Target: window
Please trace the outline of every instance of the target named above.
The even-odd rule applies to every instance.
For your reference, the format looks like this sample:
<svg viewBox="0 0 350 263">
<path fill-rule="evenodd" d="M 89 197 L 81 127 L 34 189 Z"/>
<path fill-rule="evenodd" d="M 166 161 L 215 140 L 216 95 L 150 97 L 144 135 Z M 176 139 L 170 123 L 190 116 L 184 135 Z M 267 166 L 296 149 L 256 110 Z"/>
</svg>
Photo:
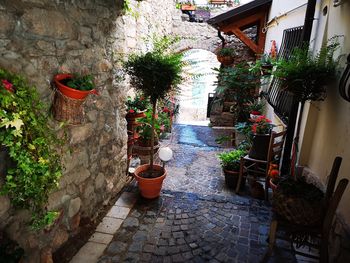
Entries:
<svg viewBox="0 0 350 263">
<path fill-rule="evenodd" d="M 276 115 L 280 117 L 282 121 L 286 124 L 288 124 L 288 118 L 290 114 L 291 110 L 293 106 L 293 95 L 286 91 L 281 88 L 281 82 L 277 79 L 273 79 L 271 83 L 263 93 L 265 97 L 268 102 L 274 109 Z M 301 26 L 284 30 L 282 42 L 278 57 L 286 59 L 290 56 L 292 52 L 295 47 L 300 47 L 302 43 L 302 35 L 303 27 Z"/>
</svg>

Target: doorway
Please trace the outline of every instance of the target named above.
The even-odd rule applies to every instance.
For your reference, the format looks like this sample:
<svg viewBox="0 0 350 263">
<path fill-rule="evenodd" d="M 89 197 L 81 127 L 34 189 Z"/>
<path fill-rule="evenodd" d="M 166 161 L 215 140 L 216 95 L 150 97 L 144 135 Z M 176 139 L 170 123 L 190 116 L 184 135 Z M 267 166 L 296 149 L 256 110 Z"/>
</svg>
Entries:
<svg viewBox="0 0 350 263">
<path fill-rule="evenodd" d="M 218 62 L 215 54 L 211 52 L 201 49 L 192 49 L 185 52 L 183 59 L 186 65 L 184 69 L 186 79 L 180 87 L 180 93 L 177 97 L 179 106 L 179 113 L 175 119 L 175 123 L 180 124 L 198 125 L 203 126 L 208 126 L 209 122 L 209 118 L 207 118 L 208 102 L 209 94 L 214 92 L 216 87 L 215 83 L 217 80 L 217 71 L 213 70 L 220 67 L 220 62 Z"/>
</svg>

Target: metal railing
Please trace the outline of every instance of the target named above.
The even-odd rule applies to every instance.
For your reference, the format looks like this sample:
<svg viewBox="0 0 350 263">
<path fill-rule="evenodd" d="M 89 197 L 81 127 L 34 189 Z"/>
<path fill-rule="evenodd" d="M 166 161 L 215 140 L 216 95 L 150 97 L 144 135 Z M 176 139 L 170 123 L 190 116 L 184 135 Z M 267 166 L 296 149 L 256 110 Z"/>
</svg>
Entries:
<svg viewBox="0 0 350 263">
<path fill-rule="evenodd" d="M 263 93 L 265 97 L 269 104 L 273 107 L 275 112 L 281 119 L 285 124 L 288 124 L 288 118 L 290 114 L 293 107 L 293 95 L 289 92 L 283 89 L 281 85 L 281 81 L 274 78 L 271 82 L 267 89 Z M 294 48 L 302 46 L 302 35 L 303 27 L 301 26 L 284 30 L 281 48 L 278 54 L 278 58 L 288 59 L 290 56 Z"/>
</svg>

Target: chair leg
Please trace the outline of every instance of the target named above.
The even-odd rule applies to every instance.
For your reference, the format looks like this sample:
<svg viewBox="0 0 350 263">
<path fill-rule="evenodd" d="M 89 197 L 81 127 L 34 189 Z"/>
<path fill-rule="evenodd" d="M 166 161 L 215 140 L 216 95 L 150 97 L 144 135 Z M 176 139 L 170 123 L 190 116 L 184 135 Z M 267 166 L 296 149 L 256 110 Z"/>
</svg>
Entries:
<svg viewBox="0 0 350 263">
<path fill-rule="evenodd" d="M 269 190 L 268 192 L 269 188 L 269 177 L 268 173 L 269 163 L 267 163 L 266 167 L 265 182 L 265 200 L 268 201 L 269 199 Z"/>
<path fill-rule="evenodd" d="M 266 263 L 271 256 L 272 256 L 273 250 L 276 240 L 276 235 L 278 223 L 277 220 L 273 219 L 271 222 L 270 226 L 269 237 L 269 242 L 268 249 L 265 254 L 263 258 L 260 262 L 262 263 Z"/>
<path fill-rule="evenodd" d="M 322 236 L 322 238 L 321 242 L 319 256 L 320 254 L 320 263 L 327 263 L 329 262 L 328 245 L 328 236 L 326 237 Z"/>
<path fill-rule="evenodd" d="M 238 194 L 239 192 L 242 179 L 243 175 L 244 163 L 244 159 L 242 158 L 240 162 L 240 166 L 239 175 L 236 188 L 235 193 Z"/>
</svg>

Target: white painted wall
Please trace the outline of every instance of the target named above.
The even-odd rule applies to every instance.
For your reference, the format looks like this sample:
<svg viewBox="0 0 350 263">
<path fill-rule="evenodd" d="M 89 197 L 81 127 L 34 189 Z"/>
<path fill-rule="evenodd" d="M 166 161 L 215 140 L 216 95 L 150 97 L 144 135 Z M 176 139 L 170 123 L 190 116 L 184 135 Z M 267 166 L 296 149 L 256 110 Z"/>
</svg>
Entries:
<svg viewBox="0 0 350 263">
<path fill-rule="evenodd" d="M 304 120 L 307 120 L 303 130 L 304 136 L 302 143 L 300 162 L 309 166 L 325 182 L 330 171 L 333 160 L 335 156 L 339 156 L 343 157 L 343 162 L 339 174 L 338 180 L 342 178 L 350 178 L 350 103 L 342 99 L 339 94 L 338 87 L 338 83 L 334 83 L 334 85 L 327 90 L 328 98 L 323 102 L 311 105 L 304 115 Z M 350 54 L 350 0 L 343 0 L 344 4 L 334 8 L 331 0 L 321 0 L 317 16 L 319 19 L 318 27 L 314 28 L 314 36 L 312 44 L 315 49 L 319 49 L 324 42 L 335 35 L 344 35 L 340 40 L 341 47 L 338 54 Z M 350 199 L 350 187 L 348 186 L 339 207 L 339 211 L 348 225 L 350 225 L 350 207 L 348 203 Z M 340 64 L 340 73 L 344 67 L 346 56 L 343 56 Z M 328 8 L 327 16 L 322 14 L 322 10 L 326 5 Z"/>
<path fill-rule="evenodd" d="M 325 183 L 334 159 L 338 155 L 343 157 L 343 161 L 338 180 L 342 178 L 350 178 L 350 103 L 342 99 L 339 94 L 337 82 L 331 87 L 329 87 L 327 92 L 328 96 L 325 101 L 306 105 L 303 116 L 303 121 L 301 130 L 300 159 L 300 164 L 308 166 Z M 318 0 L 317 3 L 315 17 L 311 39 L 311 47 L 315 52 L 331 37 L 335 35 L 345 35 L 341 40 L 341 48 L 338 54 L 350 54 L 350 0 L 343 0 L 343 4 L 337 7 L 333 7 L 333 0 Z M 267 36 L 265 46 L 265 52 L 269 52 L 272 40 L 276 40 L 278 49 L 281 43 L 284 29 L 303 25 L 305 15 L 306 5 L 278 19 L 278 23 L 272 23 L 267 32 Z M 301 5 L 306 4 L 306 0 L 274 0 L 271 9 L 269 16 L 269 20 L 279 16 Z M 348 186 L 339 207 L 339 211 L 345 222 L 350 226 L 350 206 L 347 204 L 350 199 L 350 188 Z M 273 108 L 267 107 L 267 116 L 273 119 Z M 345 66 L 345 61 L 346 55 L 341 59 L 340 68 L 340 73 Z M 323 15 L 322 10 L 326 5 L 328 9 L 328 13 Z"/>
<path fill-rule="evenodd" d="M 268 22 L 276 18 L 277 20 L 269 24 L 266 36 L 265 52 L 269 53 L 271 46 L 271 41 L 275 40 L 279 51 L 283 35 L 283 31 L 286 29 L 303 25 L 304 21 L 307 0 L 296 0 L 292 1 L 288 0 L 275 0 L 272 4 L 268 18 Z M 291 10 L 296 9 L 293 11 Z"/>
</svg>

